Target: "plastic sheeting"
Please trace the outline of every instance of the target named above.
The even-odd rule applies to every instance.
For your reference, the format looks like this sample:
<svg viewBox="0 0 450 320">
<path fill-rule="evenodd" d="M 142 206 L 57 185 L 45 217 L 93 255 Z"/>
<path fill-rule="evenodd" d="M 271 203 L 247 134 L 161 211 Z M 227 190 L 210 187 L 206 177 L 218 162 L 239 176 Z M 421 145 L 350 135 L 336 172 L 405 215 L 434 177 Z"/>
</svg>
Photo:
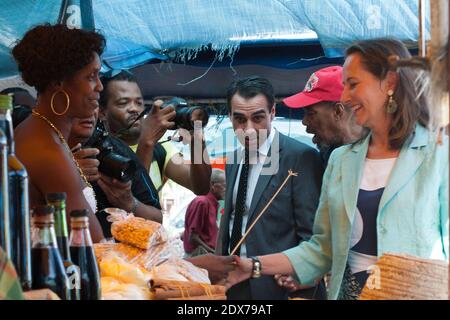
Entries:
<svg viewBox="0 0 450 320">
<path fill-rule="evenodd" d="M 297 41 L 314 38 L 316 33 L 327 57 L 339 57 L 350 42 L 359 39 L 386 37 L 394 37 L 407 41 L 418 41 L 418 0 L 412 0 L 260 0 L 126 0 L 94 0 L 93 7 L 95 26 L 107 37 L 108 45 L 104 58 L 112 68 L 131 68 L 145 63 L 153 59 L 163 59 L 176 57 L 180 61 L 187 61 L 194 58 L 199 51 L 208 47 L 217 52 L 218 61 L 225 56 L 232 56 L 242 42 L 258 44 L 262 42 Z M 38 1 L 31 0 L 0 0 L 0 79 L 17 73 L 14 63 L 10 55 L 10 50 L 14 42 L 21 37 L 30 27 L 43 22 L 56 23 L 62 2 L 55 0 Z"/>
<path fill-rule="evenodd" d="M 360 1 L 356 0 L 302 0 L 297 1 L 284 1 L 286 2 L 296 4 L 290 7 L 293 12 L 301 13 L 303 18 L 298 17 L 310 28 L 315 31 L 328 57 L 342 56 L 344 50 L 352 41 L 366 39 L 385 37 L 393 37 L 408 42 L 417 42 L 419 35 L 419 0 L 364 0 Z M 429 14 L 430 10 L 429 1 L 425 1 L 426 13 L 426 38 L 429 38 Z M 298 10 L 294 10 L 298 4 Z"/>
</svg>

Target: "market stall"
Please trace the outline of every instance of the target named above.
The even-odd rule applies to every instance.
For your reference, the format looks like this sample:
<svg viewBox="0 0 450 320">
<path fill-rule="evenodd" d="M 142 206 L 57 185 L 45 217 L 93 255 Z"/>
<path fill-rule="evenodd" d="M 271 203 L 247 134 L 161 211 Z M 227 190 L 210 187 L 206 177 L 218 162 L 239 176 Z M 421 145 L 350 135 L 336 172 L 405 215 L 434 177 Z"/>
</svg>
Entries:
<svg viewBox="0 0 450 320">
<path fill-rule="evenodd" d="M 448 47 L 448 1 L 402 1 L 397 10 L 390 10 L 388 4 L 380 2 L 378 6 L 359 1 L 324 1 L 323 7 L 319 8 L 306 1 L 288 1 L 286 5 L 271 3 L 269 8 L 252 1 L 243 6 L 240 1 L 217 2 L 209 11 L 196 6 L 185 12 L 178 10 L 175 1 L 156 8 L 149 0 L 146 7 L 139 0 L 126 3 L 99 1 L 86 7 L 77 4 L 77 1 L 64 1 L 63 6 L 49 2 L 24 1 L 22 4 L 12 1 L 4 6 L 0 21 L 6 27 L 0 38 L 0 89 L 12 85 L 23 85 L 17 76 L 17 69 L 8 53 L 13 42 L 35 23 L 63 21 L 73 23 L 74 27 L 99 28 L 105 33 L 109 44 L 103 58 L 102 71 L 137 68 L 134 71 L 144 84 L 144 93 L 152 97 L 156 93 L 189 95 L 199 99 L 217 99 L 237 70 L 246 73 L 263 70 L 279 80 L 275 84 L 284 89 L 283 96 L 294 92 L 293 78 L 306 82 L 306 75 L 320 66 L 342 61 L 342 50 L 353 40 L 394 36 L 409 44 L 414 53 L 419 39 L 419 3 L 426 3 L 421 7 L 424 13 L 421 26 L 423 43 L 420 52 L 429 59 L 424 62 L 432 72 L 436 112 L 443 126 L 448 125 L 448 106 L 442 107 L 442 92 L 448 92 L 450 83 L 446 58 Z M 207 271 L 183 259 L 184 251 L 179 238 L 169 238 L 161 225 L 126 213 L 110 209 L 113 239 L 108 242 L 93 245 L 101 284 L 101 299 L 171 300 L 170 299 L 184 299 L 226 300 L 226 290 L 224 286 L 211 284 Z M 361 299 L 449 299 L 448 263 L 395 254 L 382 255 L 374 268 L 373 277 L 362 293 Z M 269 51 L 273 45 L 283 42 L 278 37 L 290 33 L 298 38 L 283 43 L 283 49 L 289 49 L 290 56 L 283 55 L 283 50 L 278 51 L 277 59 L 262 58 L 256 62 L 251 60 L 251 51 L 239 57 L 239 48 L 251 48 L 252 51 L 262 47 Z M 7 219 L 9 190 L 4 186 L 8 175 L 7 168 L 6 139 L 2 140 L 2 226 L 6 231 L 9 220 Z M 150 72 L 156 78 L 161 75 L 160 87 L 151 86 L 158 81 L 148 81 L 146 78 Z M 263 13 L 270 10 L 273 19 L 245 20 L 252 16 L 270 18 Z M 131 9 L 135 20 L 131 23 L 121 15 Z M 18 13 L 30 11 L 26 24 Z M 234 8 L 242 5 L 241 15 L 233 16 Z M 171 66 L 186 77 L 173 76 Z M 249 21 L 238 30 L 236 21 Z M 448 87 L 444 89 L 442 77 L 449 78 Z M 23 274 L 32 272 L 21 267 L 16 267 Z M 248 33 L 265 37 L 245 38 Z M 21 212 L 30 211 L 23 202 Z M 172 38 L 166 35 L 180 35 L 182 38 Z M 194 30 L 208 30 L 208 32 L 195 33 Z M 171 32 L 174 27 L 179 27 L 178 32 Z M 291 54 L 305 49 L 304 53 Z M 431 51 L 425 50 L 427 42 Z M 411 19 L 399 19 L 400 15 Z M 174 18 L 169 13 L 178 13 Z M 158 70 L 156 63 L 162 63 Z M 213 84 L 212 90 L 206 84 Z M 146 19 L 153 14 L 154 19 Z M 12 249 L 5 250 L 10 254 Z"/>
<path fill-rule="evenodd" d="M 184 253 L 181 241 L 177 238 L 169 239 L 162 225 L 115 210 L 111 208 L 112 217 L 115 221 L 112 226 L 112 233 L 115 239 L 121 243 L 103 243 L 94 245 L 96 256 L 101 274 L 102 292 L 102 299 L 135 299 L 144 300 L 148 299 L 155 300 L 178 299 L 226 299 L 224 286 L 212 285 L 208 277 L 208 272 L 183 259 Z"/>
</svg>

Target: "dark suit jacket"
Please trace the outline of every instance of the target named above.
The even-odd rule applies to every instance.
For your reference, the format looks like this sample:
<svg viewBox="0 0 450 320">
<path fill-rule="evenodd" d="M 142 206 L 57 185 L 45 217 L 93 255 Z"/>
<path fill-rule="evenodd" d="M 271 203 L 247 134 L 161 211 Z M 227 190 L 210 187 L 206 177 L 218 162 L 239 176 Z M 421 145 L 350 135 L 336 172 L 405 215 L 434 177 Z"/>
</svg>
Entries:
<svg viewBox="0 0 450 320">
<path fill-rule="evenodd" d="M 264 168 L 270 167 L 270 162 L 279 164 L 277 173 L 269 175 L 260 175 L 252 199 L 247 226 L 249 226 L 281 185 L 288 174 L 289 169 L 298 173 L 298 177 L 292 177 L 274 200 L 250 233 L 246 240 L 247 256 L 263 255 L 280 252 L 296 246 L 301 242 L 307 240 L 311 237 L 315 213 L 319 200 L 323 170 L 322 162 L 318 152 L 315 149 L 277 132 L 269 152 Z M 228 299 L 284 299 L 288 298 L 288 292 L 276 284 L 273 276 L 263 276 L 258 279 L 251 279 L 229 290 Z M 229 225 L 232 208 L 232 198 L 234 185 L 239 182 L 237 175 L 239 167 L 238 151 L 233 153 L 234 164 L 227 164 L 226 169 L 227 188 L 225 198 L 225 205 L 224 214 L 221 220 L 216 253 L 222 255 L 229 255 Z M 278 160 L 276 154 L 278 150 Z"/>
</svg>

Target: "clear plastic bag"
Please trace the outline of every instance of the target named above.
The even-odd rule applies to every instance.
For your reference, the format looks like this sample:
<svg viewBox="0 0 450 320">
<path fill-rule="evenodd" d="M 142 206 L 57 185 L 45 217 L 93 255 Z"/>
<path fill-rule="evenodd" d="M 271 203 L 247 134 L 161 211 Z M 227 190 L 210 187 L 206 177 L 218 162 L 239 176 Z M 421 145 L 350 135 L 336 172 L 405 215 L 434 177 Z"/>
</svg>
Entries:
<svg viewBox="0 0 450 320">
<path fill-rule="evenodd" d="M 178 239 L 174 239 L 155 245 L 146 250 L 141 249 L 124 243 L 99 243 L 94 245 L 95 254 L 98 262 L 100 263 L 104 258 L 112 255 L 117 256 L 129 263 L 137 265 L 149 271 L 151 271 L 154 267 L 162 264 L 170 260 L 177 259 L 182 259 L 184 251 L 183 252 L 182 242 Z"/>
<path fill-rule="evenodd" d="M 171 259 L 180 259 L 183 257 L 184 251 L 181 240 L 177 239 L 172 239 L 170 240 L 152 247 L 148 250 L 138 257 L 136 261 L 142 266 L 146 269 L 150 271 L 156 266 L 162 264 Z M 180 241 L 182 246 L 180 248 Z"/>
<path fill-rule="evenodd" d="M 133 246 L 137 248 L 144 249 L 146 250 L 153 246 L 166 242 L 168 238 L 167 234 L 161 224 L 156 222 L 137 217 L 130 213 L 128 213 L 123 210 L 115 208 L 108 208 L 104 210 L 110 215 L 107 218 L 108 221 L 112 222 L 111 231 L 112 234 L 116 240 Z"/>
<path fill-rule="evenodd" d="M 210 284 L 210 279 L 209 279 L 207 270 L 199 268 L 195 266 L 191 263 L 183 259 L 179 258 L 172 258 L 161 264 L 156 266 L 151 270 L 152 278 L 181 281 L 186 281 L 202 283 Z"/>
<path fill-rule="evenodd" d="M 183 281 L 191 281 L 205 283 L 210 283 L 207 271 L 199 268 L 187 261 L 183 260 L 184 252 L 183 242 L 178 237 L 168 238 L 167 234 L 161 224 L 135 217 L 131 214 L 119 209 L 105 209 L 105 211 L 111 215 L 107 218 L 112 223 L 112 235 L 121 243 L 115 243 L 111 241 L 100 243 L 94 245 L 96 257 L 101 269 L 110 270 L 101 276 L 109 275 L 110 271 L 126 269 L 124 265 L 122 269 L 112 268 L 110 263 L 116 263 L 137 266 L 145 272 L 151 273 L 153 277 L 160 279 L 169 279 Z M 105 269 L 104 265 L 110 268 Z"/>
</svg>

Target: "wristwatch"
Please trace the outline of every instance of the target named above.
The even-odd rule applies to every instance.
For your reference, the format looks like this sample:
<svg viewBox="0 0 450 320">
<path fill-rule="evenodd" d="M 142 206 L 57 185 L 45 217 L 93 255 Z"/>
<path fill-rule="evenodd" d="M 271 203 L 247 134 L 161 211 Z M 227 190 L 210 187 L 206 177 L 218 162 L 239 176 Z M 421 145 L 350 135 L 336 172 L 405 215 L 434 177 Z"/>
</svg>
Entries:
<svg viewBox="0 0 450 320">
<path fill-rule="evenodd" d="M 252 269 L 252 273 L 251 278 L 259 278 L 261 275 L 262 266 L 260 260 L 259 261 L 258 257 L 250 257 L 252 260 L 253 264 Z"/>
</svg>

